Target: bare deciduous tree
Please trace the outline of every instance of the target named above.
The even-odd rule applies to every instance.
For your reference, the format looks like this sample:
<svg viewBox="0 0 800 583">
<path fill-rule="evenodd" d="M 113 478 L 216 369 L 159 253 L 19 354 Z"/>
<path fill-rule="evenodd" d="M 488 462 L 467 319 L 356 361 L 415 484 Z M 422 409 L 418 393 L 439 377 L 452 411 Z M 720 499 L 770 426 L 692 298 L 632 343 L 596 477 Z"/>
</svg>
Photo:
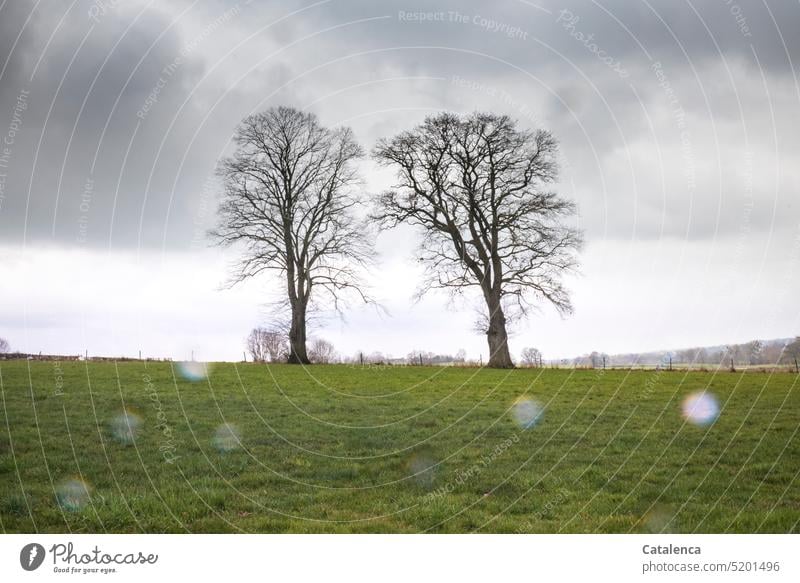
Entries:
<svg viewBox="0 0 800 583">
<path fill-rule="evenodd" d="M 790 364 L 796 364 L 800 359 L 800 336 L 796 336 L 794 340 L 786 345 L 783 351 L 783 355 L 782 360 Z"/>
<path fill-rule="evenodd" d="M 744 345 L 745 358 L 750 365 L 762 364 L 762 360 L 764 348 L 764 344 L 759 340 L 752 340 Z"/>
<path fill-rule="evenodd" d="M 218 171 L 224 182 L 224 195 L 220 205 L 218 227 L 212 234 L 218 243 L 224 245 L 243 244 L 243 257 L 236 267 L 233 284 L 273 269 L 286 278 L 285 304 L 290 308 L 288 363 L 309 363 L 306 350 L 307 320 L 310 310 L 321 301 L 330 300 L 337 311 L 344 296 L 350 291 L 366 301 L 360 282 L 359 270 L 368 260 L 371 242 L 365 223 L 356 219 L 353 210 L 360 200 L 353 190 L 359 180 L 353 163 L 363 154 L 349 128 L 332 130 L 321 126 L 315 115 L 287 107 L 277 107 L 244 118 L 233 137 L 237 148 L 233 155 L 221 161 Z"/>
<path fill-rule="evenodd" d="M 335 350 L 333 344 L 325 339 L 317 338 L 311 342 L 311 346 L 308 353 L 310 359 L 312 363 L 321 364 L 327 364 L 332 362 L 335 357 Z"/>
<path fill-rule="evenodd" d="M 413 350 L 407 355 L 406 360 L 410 365 L 429 365 L 433 364 L 436 355 L 433 352 L 421 350 Z"/>
<path fill-rule="evenodd" d="M 9 352 L 10 348 L 10 346 L 8 342 L 5 338 L 0 337 L 0 353 L 5 353 Z"/>
<path fill-rule="evenodd" d="M 446 288 L 457 294 L 472 286 L 480 288 L 486 308 L 486 331 L 490 352 L 489 367 L 513 367 L 508 345 L 507 318 L 510 309 L 523 316 L 536 300 L 547 300 L 562 314 L 571 313 L 572 307 L 568 294 L 561 282 L 561 274 L 577 266 L 575 254 L 581 243 L 580 232 L 561 223 L 564 218 L 574 213 L 574 205 L 546 189 L 557 177 L 557 143 L 549 132 L 518 129 L 515 122 L 507 116 L 479 113 L 464 117 L 443 113 L 426 119 L 420 126 L 389 139 L 381 140 L 373 152 L 377 160 L 398 170 L 398 184 L 380 197 L 375 216 L 387 228 L 403 222 L 421 227 L 423 234 L 419 259 L 426 267 L 427 275 L 419 293 L 435 288 Z"/>
<path fill-rule="evenodd" d="M 537 348 L 529 347 L 524 349 L 523 350 L 521 355 L 522 357 L 522 362 L 527 366 L 538 367 L 542 366 L 542 354 Z"/>
<path fill-rule="evenodd" d="M 255 362 L 276 362 L 285 361 L 288 355 L 287 339 L 285 334 L 281 332 L 261 327 L 258 327 L 253 329 L 247 339 L 247 348 L 252 357 Z"/>
</svg>

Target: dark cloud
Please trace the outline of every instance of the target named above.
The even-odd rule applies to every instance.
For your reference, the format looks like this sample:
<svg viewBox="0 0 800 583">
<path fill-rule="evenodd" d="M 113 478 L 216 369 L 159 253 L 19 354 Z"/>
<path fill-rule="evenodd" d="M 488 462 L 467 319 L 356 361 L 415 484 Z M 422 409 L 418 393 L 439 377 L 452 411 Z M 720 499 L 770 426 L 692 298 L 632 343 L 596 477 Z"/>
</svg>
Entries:
<svg viewBox="0 0 800 583">
<path fill-rule="evenodd" d="M 561 140 L 565 163 L 563 187 L 580 202 L 583 222 L 593 236 L 615 238 L 671 236 L 701 238 L 791 226 L 797 220 L 790 201 L 798 180 L 791 171 L 775 172 L 797 156 L 800 145 L 788 121 L 797 118 L 798 95 L 791 63 L 800 63 L 800 6 L 792 3 L 570 1 L 564 2 L 429 2 L 334 0 L 316 5 L 310 2 L 252 3 L 170 4 L 170 10 L 131 3 L 107 3 L 95 22 L 87 14 L 97 2 L 40 6 L 23 28 L 30 6 L 7 2 L 0 13 L 0 63 L 8 61 L 0 82 L 0 138 L 18 124 L 0 205 L 0 240 L 13 243 L 50 241 L 73 245 L 190 247 L 199 244 L 213 214 L 215 190 L 206 183 L 238 120 L 253 110 L 282 101 L 312 108 L 328 123 L 349 123 L 368 148 L 377 138 L 399 130 L 438 109 L 495 109 L 515 115 L 523 124 L 548 126 Z"/>
<path fill-rule="evenodd" d="M 10 241 L 53 239 L 63 243 L 132 246 L 142 238 L 148 245 L 160 243 L 168 210 L 176 214 L 184 236 L 191 221 L 181 216 L 187 190 L 199 190 L 204 175 L 213 169 L 214 160 L 186 148 L 188 135 L 195 130 L 203 110 L 190 101 L 179 114 L 178 109 L 203 73 L 202 59 L 180 58 L 184 42 L 166 16 L 155 12 L 111 14 L 95 25 L 89 21 L 85 10 L 35 15 L 24 42 L 15 49 L 8 70 L 10 82 L 3 84 L 2 129 L 11 123 L 19 94 L 26 94 L 27 106 L 18 123 L 21 127 L 15 138 L 5 188 L 6 196 L 0 216 L 0 234 Z M 174 170 L 186 152 L 191 177 L 173 190 Z"/>
</svg>

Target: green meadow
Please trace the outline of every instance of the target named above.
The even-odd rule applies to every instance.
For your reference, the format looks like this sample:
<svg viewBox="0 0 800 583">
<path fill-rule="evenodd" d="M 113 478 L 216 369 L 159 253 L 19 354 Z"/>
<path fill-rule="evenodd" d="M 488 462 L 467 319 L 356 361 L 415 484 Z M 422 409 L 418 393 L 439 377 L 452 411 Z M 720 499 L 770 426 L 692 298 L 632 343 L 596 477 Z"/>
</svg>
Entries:
<svg viewBox="0 0 800 583">
<path fill-rule="evenodd" d="M 788 373 L 521 369 L 512 370 L 442 367 L 377 367 L 217 364 L 209 367 L 207 376 L 182 374 L 177 364 L 160 362 L 55 362 L 0 361 L 0 528 L 5 532 L 246 532 L 457 533 L 800 532 L 800 376 Z M 700 408 L 687 411 L 686 398 L 702 395 Z"/>
</svg>

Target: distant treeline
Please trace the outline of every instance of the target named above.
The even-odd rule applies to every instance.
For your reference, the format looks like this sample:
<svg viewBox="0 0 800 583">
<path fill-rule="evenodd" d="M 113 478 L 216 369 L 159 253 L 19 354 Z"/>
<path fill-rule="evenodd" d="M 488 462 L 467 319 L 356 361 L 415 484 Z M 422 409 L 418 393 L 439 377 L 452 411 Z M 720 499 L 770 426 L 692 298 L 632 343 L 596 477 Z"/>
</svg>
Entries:
<svg viewBox="0 0 800 583">
<path fill-rule="evenodd" d="M 78 355 L 62 355 L 44 354 L 40 353 L 36 354 L 23 353 L 19 352 L 12 352 L 8 353 L 0 353 L 0 360 L 19 360 L 17 359 L 30 360 L 57 361 L 76 361 L 82 358 Z"/>
<path fill-rule="evenodd" d="M 658 366 L 683 365 L 740 366 L 755 366 L 796 365 L 796 359 L 800 359 L 800 337 L 768 340 L 753 340 L 747 343 L 690 348 L 667 351 L 657 351 L 641 353 L 614 354 L 610 355 L 597 352 L 562 361 L 561 364 L 598 368 L 604 366 Z"/>
<path fill-rule="evenodd" d="M 98 361 L 113 362 L 136 361 L 144 360 L 151 361 L 172 361 L 172 358 L 146 358 L 142 359 L 130 357 L 110 357 L 98 356 L 66 355 L 35 353 L 9 352 L 7 353 L 0 353 L 0 360 L 26 360 L 49 361 Z"/>
</svg>

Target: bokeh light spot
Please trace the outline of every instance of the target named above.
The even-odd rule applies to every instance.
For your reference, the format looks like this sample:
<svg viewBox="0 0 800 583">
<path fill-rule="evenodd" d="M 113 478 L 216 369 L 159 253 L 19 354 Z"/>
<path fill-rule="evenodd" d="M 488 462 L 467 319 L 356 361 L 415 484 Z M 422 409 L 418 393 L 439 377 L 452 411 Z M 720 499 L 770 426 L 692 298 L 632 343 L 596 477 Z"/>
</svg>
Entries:
<svg viewBox="0 0 800 583">
<path fill-rule="evenodd" d="M 79 479 L 75 478 L 63 482 L 56 487 L 56 499 L 58 503 L 64 510 L 73 511 L 78 511 L 84 508 L 90 499 L 90 489 L 89 485 Z"/>
<path fill-rule="evenodd" d="M 526 430 L 536 426 L 542 420 L 544 413 L 544 408 L 535 400 L 528 398 L 520 398 L 513 405 L 511 413 L 515 422 L 521 429 Z"/>
<path fill-rule="evenodd" d="M 646 513 L 642 518 L 642 527 L 648 532 L 656 534 L 662 534 L 675 532 L 674 528 L 675 524 L 675 514 L 672 508 L 661 504 L 657 504 Z"/>
<path fill-rule="evenodd" d="M 711 394 L 705 391 L 689 394 L 683 401 L 682 408 L 683 417 L 691 423 L 701 426 L 707 426 L 715 422 L 719 415 L 720 409 L 716 398 Z"/>
<path fill-rule="evenodd" d="M 142 419 L 135 413 L 126 410 L 113 418 L 109 425 L 111 433 L 115 440 L 124 445 L 129 445 L 134 442 L 142 425 Z"/>
<path fill-rule="evenodd" d="M 437 461 L 430 453 L 420 452 L 412 455 L 407 463 L 408 472 L 411 478 L 420 486 L 425 489 L 430 489 L 433 487 L 437 473 Z"/>
<path fill-rule="evenodd" d="M 210 373 L 211 367 L 210 363 L 191 361 L 186 361 L 184 362 L 178 362 L 178 368 L 179 374 L 185 379 L 194 382 L 205 380 Z"/>
<path fill-rule="evenodd" d="M 212 440 L 212 444 L 219 452 L 229 452 L 241 447 L 241 432 L 234 424 L 228 423 L 224 423 L 217 427 L 215 434 Z"/>
</svg>

